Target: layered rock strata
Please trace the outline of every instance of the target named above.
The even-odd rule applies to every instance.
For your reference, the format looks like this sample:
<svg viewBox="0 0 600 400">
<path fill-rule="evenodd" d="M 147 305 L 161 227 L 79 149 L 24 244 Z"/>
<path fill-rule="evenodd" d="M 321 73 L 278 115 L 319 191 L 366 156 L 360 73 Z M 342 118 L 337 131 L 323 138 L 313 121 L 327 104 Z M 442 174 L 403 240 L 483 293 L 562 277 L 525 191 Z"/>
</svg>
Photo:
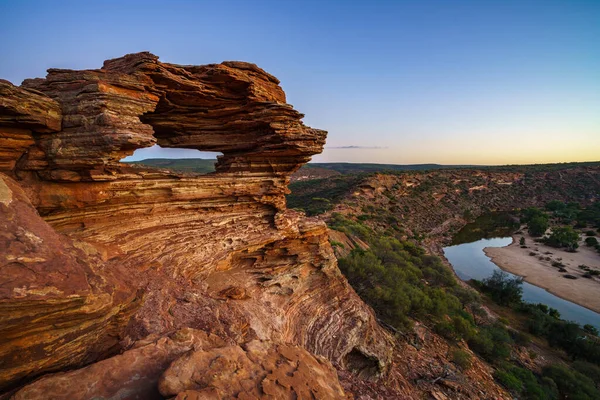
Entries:
<svg viewBox="0 0 600 400">
<path fill-rule="evenodd" d="M 0 134 L 0 151 L 0 163 L 11 178 L 2 179 L 18 201 L 1 205 L 0 222 L 6 225 L 0 246 L 3 281 L 0 302 L 2 329 L 9 330 L 0 343 L 0 390 L 16 386 L 49 371 L 79 367 L 127 348 L 149 336 L 160 337 L 176 330 L 190 328 L 228 342 L 228 353 L 248 352 L 248 343 L 269 343 L 264 360 L 291 349 L 310 365 L 323 365 L 318 356 L 363 378 L 375 379 L 388 369 L 393 341 L 377 324 L 371 310 L 362 303 L 339 272 L 323 223 L 285 209 L 285 196 L 291 174 L 323 148 L 326 132 L 302 125 L 302 115 L 287 104 L 278 80 L 251 63 L 229 62 L 204 66 L 184 66 L 162 63 L 151 53 L 139 53 L 108 61 L 97 71 L 48 70 L 47 79 L 26 80 L 21 88 L 0 91 L 0 125 L 31 132 L 26 143 Z M 199 176 L 133 167 L 119 162 L 122 158 L 155 143 L 165 146 L 222 152 L 214 174 Z M 60 376 L 44 378 L 45 385 L 62 385 Z M 259 378 L 253 390 L 267 391 Z M 105 374 L 96 374 L 102 387 Z M 253 376 L 262 377 L 263 372 L 253 370 Z"/>
<path fill-rule="evenodd" d="M 0 172 L 10 173 L 15 168 L 15 164 L 34 143 L 34 136 L 44 133 L 60 132 L 62 116 L 59 104 L 46 96 L 33 90 L 16 87 L 9 82 L 0 79 Z"/>
</svg>

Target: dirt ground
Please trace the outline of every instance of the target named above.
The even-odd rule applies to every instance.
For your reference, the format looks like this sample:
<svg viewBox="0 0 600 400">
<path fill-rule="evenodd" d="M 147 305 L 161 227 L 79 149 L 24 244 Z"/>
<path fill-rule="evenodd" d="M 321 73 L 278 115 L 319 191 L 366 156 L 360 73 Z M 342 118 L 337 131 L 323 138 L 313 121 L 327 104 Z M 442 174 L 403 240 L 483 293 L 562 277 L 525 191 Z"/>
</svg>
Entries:
<svg viewBox="0 0 600 400">
<path fill-rule="evenodd" d="M 580 237 L 580 245 L 577 252 L 573 253 L 534 242 L 525 229 L 522 234 L 514 234 L 512 243 L 504 248 L 490 247 L 484 249 L 485 254 L 497 265 L 504 270 L 523 277 L 527 282 L 547 290 L 555 295 L 600 313 L 600 277 L 594 277 L 590 279 L 583 277 L 585 271 L 578 266 L 585 265 L 593 269 L 600 270 L 600 254 L 584 244 L 585 235 Z M 519 244 L 520 237 L 525 237 L 526 243 L 526 248 L 522 248 Z M 552 266 L 557 262 L 563 263 L 564 272 L 560 270 L 560 266 Z M 578 279 L 567 279 L 563 275 L 573 275 Z"/>
</svg>

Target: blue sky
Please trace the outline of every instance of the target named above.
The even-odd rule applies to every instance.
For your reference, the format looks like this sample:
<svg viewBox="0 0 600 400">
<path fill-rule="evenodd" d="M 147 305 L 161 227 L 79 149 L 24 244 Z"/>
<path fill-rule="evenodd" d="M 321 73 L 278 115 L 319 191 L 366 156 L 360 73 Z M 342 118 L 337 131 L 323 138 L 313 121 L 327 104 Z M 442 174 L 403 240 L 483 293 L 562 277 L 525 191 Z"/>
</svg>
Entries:
<svg viewBox="0 0 600 400">
<path fill-rule="evenodd" d="M 329 131 L 327 149 L 313 160 L 394 163 L 496 164 L 600 160 L 600 0 L 530 1 L 491 0 L 387 1 L 168 1 L 0 1 L 0 77 L 18 84 L 26 77 L 44 77 L 46 68 L 99 68 L 104 60 L 147 49 L 165 61 L 182 64 L 202 64 L 231 60 L 252 61 L 279 78 L 291 104 L 306 115 L 305 123 Z"/>
</svg>

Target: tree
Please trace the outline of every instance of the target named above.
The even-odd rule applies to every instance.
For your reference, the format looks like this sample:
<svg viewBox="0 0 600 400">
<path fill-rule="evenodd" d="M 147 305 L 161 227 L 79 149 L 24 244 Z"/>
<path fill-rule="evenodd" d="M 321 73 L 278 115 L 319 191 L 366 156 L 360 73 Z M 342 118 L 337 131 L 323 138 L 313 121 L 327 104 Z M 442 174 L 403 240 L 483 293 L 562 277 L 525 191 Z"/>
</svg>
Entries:
<svg viewBox="0 0 600 400">
<path fill-rule="evenodd" d="M 572 229 L 571 225 L 566 227 L 558 227 L 553 230 L 551 235 L 546 241 L 547 244 L 554 247 L 566 247 L 568 251 L 575 251 L 579 246 L 578 244 L 579 236 L 577 232 Z"/>
<path fill-rule="evenodd" d="M 545 208 L 550 211 L 554 211 L 561 210 L 566 208 L 566 204 L 561 201 L 557 200 L 552 200 L 546 204 Z"/>
<path fill-rule="evenodd" d="M 532 217 L 528 224 L 528 229 L 531 236 L 541 236 L 545 233 L 548 228 L 548 220 L 547 216 L 543 215 L 539 215 Z"/>
<path fill-rule="evenodd" d="M 590 324 L 585 324 L 583 327 L 584 331 L 595 336 L 598 336 L 599 332 L 597 328 Z"/>
<path fill-rule="evenodd" d="M 482 282 L 485 291 L 489 293 L 493 300 L 498 304 L 507 306 L 514 304 L 520 304 L 523 290 L 522 288 L 523 278 L 517 277 L 511 278 L 506 272 L 499 270 L 495 270 L 491 277 L 487 278 Z"/>
<path fill-rule="evenodd" d="M 590 247 L 594 247 L 599 244 L 598 240 L 594 237 L 587 237 L 585 240 L 586 245 Z"/>
<path fill-rule="evenodd" d="M 535 217 L 541 216 L 545 216 L 545 215 L 543 211 L 539 209 L 534 207 L 530 207 L 522 211 L 522 215 L 521 222 L 522 222 L 526 223 L 530 221 Z"/>
</svg>

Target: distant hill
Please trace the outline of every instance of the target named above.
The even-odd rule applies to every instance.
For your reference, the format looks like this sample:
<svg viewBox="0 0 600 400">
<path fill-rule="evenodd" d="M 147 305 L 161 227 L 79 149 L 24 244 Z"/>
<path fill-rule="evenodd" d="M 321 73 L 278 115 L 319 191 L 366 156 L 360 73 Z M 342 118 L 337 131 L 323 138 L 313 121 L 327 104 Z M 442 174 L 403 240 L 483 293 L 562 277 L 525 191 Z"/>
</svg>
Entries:
<svg viewBox="0 0 600 400">
<path fill-rule="evenodd" d="M 413 171 L 427 171 L 449 169 L 490 169 L 500 172 L 521 172 L 554 171 L 578 167 L 595 167 L 600 166 L 600 162 L 582 162 L 580 163 L 566 163 L 519 165 L 486 166 L 468 165 L 415 164 L 388 164 L 366 163 L 311 163 L 303 165 L 292 177 L 292 181 L 299 181 L 326 178 L 341 175 L 381 172 L 379 173 L 389 173 Z M 214 172 L 217 159 L 200 159 L 196 158 L 176 159 L 153 158 L 139 161 L 128 162 L 131 164 L 142 165 L 183 172 L 204 174 Z"/>
<path fill-rule="evenodd" d="M 453 165 L 431 164 L 388 164 L 366 163 L 310 163 L 303 166 L 296 174 L 309 175 L 311 170 L 329 170 L 338 172 L 342 174 L 369 173 L 377 172 L 386 173 L 413 171 L 426 171 L 456 169 L 466 169 L 489 170 L 507 172 L 521 172 L 556 171 L 573 168 L 584 167 L 596 167 L 600 166 L 600 161 L 593 161 L 589 162 L 574 162 L 562 163 L 540 164 L 523 164 L 501 165 Z"/>
<path fill-rule="evenodd" d="M 153 158 L 139 161 L 127 162 L 133 164 L 166 169 L 183 172 L 204 174 L 214 172 L 215 168 L 216 159 L 200 159 L 196 158 L 178 159 Z"/>
<path fill-rule="evenodd" d="M 478 166 L 470 165 L 451 165 L 429 164 L 407 164 L 403 165 L 399 164 L 358 163 L 348 163 L 343 162 L 339 163 L 308 163 L 300 169 L 322 168 L 336 171 L 343 174 L 353 173 L 374 172 L 380 172 L 403 171 L 447 169 L 464 168 L 472 168 Z"/>
<path fill-rule="evenodd" d="M 349 174 L 371 172 L 416 171 L 455 168 L 467 168 L 473 166 L 463 165 L 418 164 L 408 165 L 385 164 L 367 163 L 310 163 L 303 166 L 296 172 L 292 178 L 294 180 L 301 180 L 321 178 L 342 174 Z M 209 173 L 215 171 L 214 165 L 217 159 L 209 159 L 187 158 L 181 159 L 152 158 L 139 161 L 133 161 L 128 163 L 139 165 L 168 169 L 175 171 L 198 173 Z"/>
</svg>

